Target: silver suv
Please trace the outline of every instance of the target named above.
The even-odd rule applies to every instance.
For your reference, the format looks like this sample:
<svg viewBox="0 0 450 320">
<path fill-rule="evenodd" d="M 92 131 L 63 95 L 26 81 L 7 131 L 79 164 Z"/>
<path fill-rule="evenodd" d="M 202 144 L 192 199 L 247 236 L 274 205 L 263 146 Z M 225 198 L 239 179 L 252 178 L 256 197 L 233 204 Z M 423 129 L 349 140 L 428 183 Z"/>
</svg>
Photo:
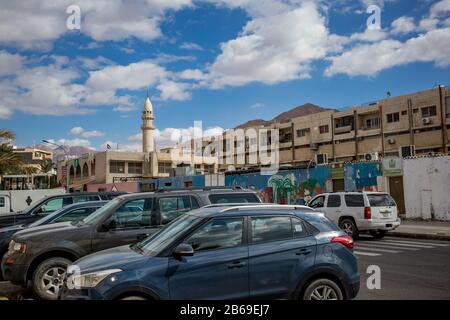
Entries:
<svg viewBox="0 0 450 320">
<path fill-rule="evenodd" d="M 368 232 L 375 238 L 383 238 L 387 231 L 396 229 L 400 224 L 400 220 L 398 216 L 397 204 L 389 194 L 380 192 L 337 192 L 335 193 L 326 193 L 320 194 L 315 197 L 309 202 L 309 206 L 323 213 L 349 235 L 354 238 L 358 237 L 360 232 Z"/>
</svg>

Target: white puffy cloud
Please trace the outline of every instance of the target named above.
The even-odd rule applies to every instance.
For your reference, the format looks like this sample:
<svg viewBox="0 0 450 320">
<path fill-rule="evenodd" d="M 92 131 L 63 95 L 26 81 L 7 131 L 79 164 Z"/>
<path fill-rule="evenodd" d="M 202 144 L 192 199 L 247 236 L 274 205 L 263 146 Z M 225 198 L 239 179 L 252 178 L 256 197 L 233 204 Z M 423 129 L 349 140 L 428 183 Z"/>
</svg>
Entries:
<svg viewBox="0 0 450 320">
<path fill-rule="evenodd" d="M 64 139 L 57 139 L 59 140 L 51 139 L 47 139 L 47 141 L 61 145 L 69 147 L 84 147 L 88 148 L 93 149 L 89 140 L 85 139 L 81 139 L 77 138 L 73 139 L 66 139 L 62 138 Z"/>
<path fill-rule="evenodd" d="M 170 100 L 183 101 L 191 99 L 191 93 L 187 91 L 189 87 L 189 85 L 185 83 L 177 82 L 169 80 L 164 80 L 159 84 L 155 87 L 160 91 L 160 98 L 163 100 Z"/>
<path fill-rule="evenodd" d="M 179 46 L 181 49 L 188 50 L 194 50 L 201 51 L 204 49 L 199 44 L 192 42 L 184 42 Z"/>
<path fill-rule="evenodd" d="M 25 61 L 25 60 L 21 55 L 17 54 L 11 54 L 6 51 L 2 50 L 1 52 L 0 50 L 0 77 L 5 76 L 11 75 L 17 73 L 17 71 L 21 69 Z"/>
<path fill-rule="evenodd" d="M 430 17 L 433 18 L 438 16 L 444 13 L 444 14 L 450 12 L 450 0 L 442 0 L 432 5 L 430 9 Z"/>
<path fill-rule="evenodd" d="M 160 25 L 168 11 L 175 11 L 192 5 L 192 0 L 173 0 L 169 1 L 157 0 L 137 0 L 133 1 L 119 0 L 79 0 L 75 2 L 71 0 L 39 0 L 17 1 L 1 0 L 0 23 L 0 42 L 9 43 L 14 43 L 22 47 L 48 47 L 51 42 L 66 33 L 80 32 L 85 34 L 97 41 L 111 40 L 115 41 L 133 37 L 145 40 L 152 40 L 161 36 Z M 65 10 L 72 4 L 78 5 L 81 11 L 81 31 L 67 30 L 66 21 L 69 16 Z"/>
<path fill-rule="evenodd" d="M 391 33 L 396 34 L 407 34 L 415 31 L 417 27 L 416 26 L 412 17 L 403 16 L 399 18 L 398 18 L 391 23 L 391 27 L 392 27 Z"/>
<path fill-rule="evenodd" d="M 80 136 L 84 138 L 98 137 L 106 135 L 102 132 L 97 130 L 88 131 L 81 127 L 73 127 L 70 131 L 71 134 Z"/>
<path fill-rule="evenodd" d="M 372 76 L 385 69 L 414 62 L 433 62 L 436 66 L 443 67 L 450 65 L 450 46 L 447 45 L 450 43 L 450 28 L 437 29 L 402 42 L 395 40 L 386 40 L 376 43 L 359 45 L 337 56 L 330 57 L 331 64 L 326 70 L 325 75 L 330 76 L 341 73 L 353 76 L 361 75 Z"/>
</svg>

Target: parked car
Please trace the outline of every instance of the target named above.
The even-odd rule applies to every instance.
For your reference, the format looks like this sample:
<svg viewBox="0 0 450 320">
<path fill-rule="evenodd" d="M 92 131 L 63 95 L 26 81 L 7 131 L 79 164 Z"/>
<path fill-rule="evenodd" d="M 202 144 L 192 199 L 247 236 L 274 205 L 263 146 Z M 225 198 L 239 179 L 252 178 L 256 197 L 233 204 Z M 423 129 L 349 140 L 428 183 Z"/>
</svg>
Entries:
<svg viewBox="0 0 450 320">
<path fill-rule="evenodd" d="M 317 210 L 325 213 L 325 215 L 335 223 L 349 235 L 356 239 L 361 232 L 368 232 L 375 238 L 379 239 L 384 237 L 387 231 L 396 229 L 400 224 L 400 219 L 398 216 L 397 206 L 394 200 L 389 194 L 381 192 L 338 192 L 334 193 L 328 193 L 320 194 L 315 197 L 309 202 L 309 206 Z"/>
<path fill-rule="evenodd" d="M 335 300 L 350 299 L 356 296 L 359 290 L 360 276 L 357 269 L 357 261 L 352 251 L 353 240 L 322 215 L 307 207 L 301 206 L 251 205 L 249 206 L 213 207 L 197 209 L 182 216 L 153 236 L 139 243 L 110 249 L 87 256 L 75 262 L 69 269 L 66 282 L 61 292 L 60 299 L 121 299 L 125 300 L 170 299 L 221 299 L 280 298 L 314 300 Z"/>
<path fill-rule="evenodd" d="M 74 203 L 93 201 L 110 200 L 125 193 L 117 192 L 85 192 L 81 193 L 70 193 L 45 197 L 38 201 L 33 205 L 25 210 L 14 213 L 2 215 L 0 217 L 0 228 L 1 228 L 17 224 L 24 224 L 33 222 L 61 208 Z"/>
<path fill-rule="evenodd" d="M 2 261 L 2 269 L 4 278 L 16 284 L 25 285 L 31 279 L 33 290 L 40 299 L 56 299 L 67 266 L 72 262 L 90 253 L 118 246 L 137 242 L 157 232 L 160 228 L 186 212 L 213 203 L 260 203 L 261 201 L 254 191 L 228 188 L 203 188 L 205 189 L 139 193 L 123 195 L 114 199 L 91 215 L 77 223 L 65 222 L 31 228 L 17 232 L 13 237 L 8 250 Z"/>
<path fill-rule="evenodd" d="M 66 206 L 48 215 L 44 216 L 40 219 L 31 223 L 11 226 L 3 228 L 0 228 L 0 262 L 1 262 L 3 255 L 7 252 L 9 243 L 15 233 L 21 230 L 38 226 L 61 222 L 81 220 L 91 214 L 109 201 L 93 201 L 91 202 L 81 202 Z M 2 280 L 2 275 L 0 269 L 0 280 Z"/>
</svg>

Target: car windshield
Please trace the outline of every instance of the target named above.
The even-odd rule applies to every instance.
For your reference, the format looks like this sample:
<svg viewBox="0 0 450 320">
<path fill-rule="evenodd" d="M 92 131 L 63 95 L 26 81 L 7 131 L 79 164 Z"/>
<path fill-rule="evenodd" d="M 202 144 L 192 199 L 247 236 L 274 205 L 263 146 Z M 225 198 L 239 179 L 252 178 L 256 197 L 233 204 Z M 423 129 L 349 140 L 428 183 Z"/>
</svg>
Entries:
<svg viewBox="0 0 450 320">
<path fill-rule="evenodd" d="M 68 209 L 64 207 L 60 209 L 48 215 L 47 215 L 42 218 L 35 221 L 29 224 L 25 224 L 25 226 L 29 227 L 33 227 L 45 224 L 50 221 L 52 220 L 63 212 L 64 211 Z"/>
<path fill-rule="evenodd" d="M 186 214 L 173 221 L 158 232 L 154 235 L 146 239 L 139 243 L 133 246 L 145 254 L 154 256 L 158 254 L 166 248 L 168 244 L 175 240 L 178 235 L 187 230 L 200 221 L 202 218 L 195 216 Z"/>
<path fill-rule="evenodd" d="M 102 220 L 104 216 L 110 209 L 115 207 L 116 205 L 120 203 L 122 199 L 120 198 L 116 198 L 110 201 L 102 207 L 100 208 L 90 215 L 83 219 L 81 223 L 93 225 L 95 225 Z"/>
<path fill-rule="evenodd" d="M 396 205 L 395 202 L 391 196 L 387 194 L 369 194 L 367 195 L 370 205 L 370 206 L 375 207 L 394 206 Z"/>
</svg>

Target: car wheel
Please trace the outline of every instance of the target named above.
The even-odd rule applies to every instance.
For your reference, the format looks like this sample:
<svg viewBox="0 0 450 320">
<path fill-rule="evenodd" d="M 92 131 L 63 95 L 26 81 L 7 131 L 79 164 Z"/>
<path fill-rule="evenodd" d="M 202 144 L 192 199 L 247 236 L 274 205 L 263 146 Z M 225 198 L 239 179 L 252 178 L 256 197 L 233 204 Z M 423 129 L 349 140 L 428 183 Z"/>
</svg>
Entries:
<svg viewBox="0 0 450 320">
<path fill-rule="evenodd" d="M 61 288 L 63 283 L 67 268 L 72 262 L 66 258 L 54 257 L 56 258 L 51 258 L 40 263 L 36 269 L 33 275 L 32 282 L 32 287 L 35 294 L 39 299 L 48 300 L 57 300 L 59 291 Z"/>
<path fill-rule="evenodd" d="M 331 280 L 327 279 L 319 279 L 315 280 L 308 285 L 305 291 L 303 296 L 303 300 L 344 300 L 343 296 L 342 291 L 336 283 Z"/>
<path fill-rule="evenodd" d="M 376 239 L 381 239 L 386 235 L 386 231 L 384 230 L 370 230 L 369 232 L 372 237 Z"/>
<path fill-rule="evenodd" d="M 147 299 L 141 296 L 126 296 L 128 297 L 124 297 L 119 300 L 147 300 Z"/>
<path fill-rule="evenodd" d="M 353 220 L 352 219 L 344 218 L 346 219 L 342 219 L 339 223 L 339 226 L 346 234 L 350 236 L 354 239 L 357 239 L 359 235 L 359 231 L 356 226 Z"/>
</svg>

